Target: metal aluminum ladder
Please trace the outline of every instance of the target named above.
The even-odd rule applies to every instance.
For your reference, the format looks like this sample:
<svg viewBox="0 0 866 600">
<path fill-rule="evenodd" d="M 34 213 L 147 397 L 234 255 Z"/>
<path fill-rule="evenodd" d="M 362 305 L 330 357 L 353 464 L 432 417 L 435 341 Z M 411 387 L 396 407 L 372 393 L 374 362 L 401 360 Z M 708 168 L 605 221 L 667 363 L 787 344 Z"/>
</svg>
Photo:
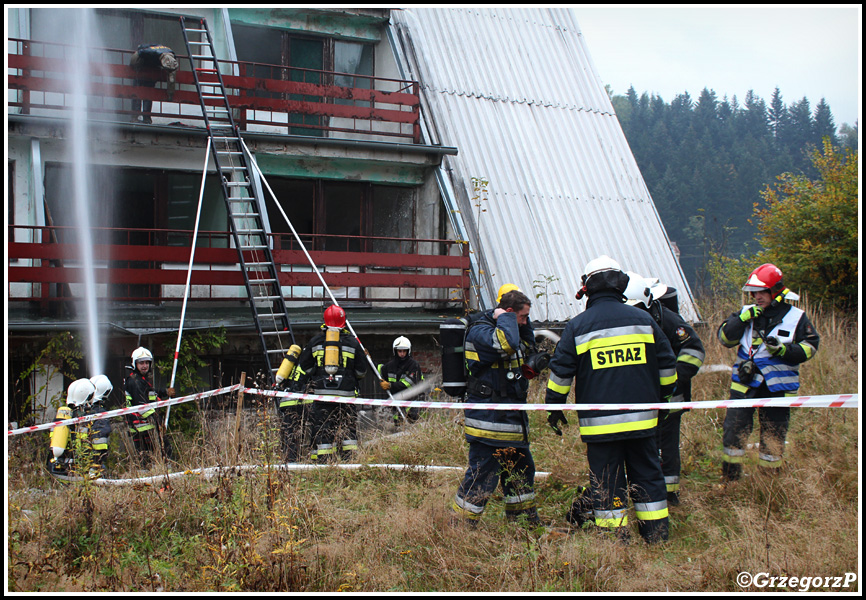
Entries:
<svg viewBox="0 0 866 600">
<path fill-rule="evenodd" d="M 234 243 L 238 251 L 240 263 L 254 319 L 269 370 L 269 384 L 275 383 L 275 374 L 294 339 L 278 277 L 278 270 L 274 261 L 261 212 L 264 208 L 257 195 L 248 158 L 244 151 L 239 131 L 232 117 L 231 108 L 219 67 L 211 36 L 205 18 L 192 21 L 181 16 L 180 21 L 206 128 L 211 140 L 211 151 L 225 199 Z"/>
</svg>

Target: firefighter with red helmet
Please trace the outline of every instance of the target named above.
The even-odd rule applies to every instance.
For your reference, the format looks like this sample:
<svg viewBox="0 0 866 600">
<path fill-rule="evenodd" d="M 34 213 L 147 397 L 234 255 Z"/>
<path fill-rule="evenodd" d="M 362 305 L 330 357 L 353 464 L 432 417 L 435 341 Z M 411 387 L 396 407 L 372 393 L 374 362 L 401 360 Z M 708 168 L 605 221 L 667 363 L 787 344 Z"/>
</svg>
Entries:
<svg viewBox="0 0 866 600">
<path fill-rule="evenodd" d="M 607 404 L 611 403 L 656 404 L 670 399 L 676 384 L 676 358 L 668 340 L 656 321 L 646 312 L 624 304 L 628 278 L 615 260 L 604 254 L 586 264 L 578 297 L 588 296 L 586 309 L 567 324 L 549 365 L 550 373 L 545 399 L 547 404 L 565 404 L 573 384 L 576 404 Z M 622 539 L 628 538 L 628 499 L 633 500 L 640 535 L 647 542 L 654 543 L 668 539 L 668 511 L 664 479 L 655 439 L 658 420 L 658 410 L 618 410 L 578 410 L 581 440 L 586 444 L 595 526 Z M 568 423 L 562 411 L 549 411 L 548 423 L 560 435 L 559 425 Z"/>
<path fill-rule="evenodd" d="M 322 332 L 313 337 L 300 354 L 297 365 L 303 375 L 299 385 L 309 384 L 314 395 L 345 397 L 353 398 L 358 396 L 360 381 L 367 373 L 367 365 L 361 345 L 346 329 L 346 313 L 340 306 L 333 304 L 324 311 L 324 323 L 321 328 Z M 358 449 L 357 428 L 358 405 L 334 402 L 314 401 L 311 411 L 312 460 L 328 461 L 338 457 L 346 460 Z"/>
<path fill-rule="evenodd" d="M 742 290 L 751 294 L 755 304 L 747 304 L 724 321 L 718 329 L 717 335 L 722 344 L 729 348 L 737 347 L 737 359 L 733 366 L 730 399 L 786 397 L 799 395 L 799 365 L 813 357 L 818 348 L 820 337 L 804 311 L 787 303 L 785 299 L 796 300 L 799 298 L 784 285 L 782 271 L 774 265 L 767 263 L 753 270 Z M 744 443 L 752 431 L 754 407 L 748 408 L 728 408 L 723 427 L 723 477 L 730 482 L 740 478 L 745 457 Z M 790 407 L 763 407 L 758 409 L 760 428 L 759 466 L 774 470 L 782 465 L 783 451 L 790 418 Z"/>
</svg>

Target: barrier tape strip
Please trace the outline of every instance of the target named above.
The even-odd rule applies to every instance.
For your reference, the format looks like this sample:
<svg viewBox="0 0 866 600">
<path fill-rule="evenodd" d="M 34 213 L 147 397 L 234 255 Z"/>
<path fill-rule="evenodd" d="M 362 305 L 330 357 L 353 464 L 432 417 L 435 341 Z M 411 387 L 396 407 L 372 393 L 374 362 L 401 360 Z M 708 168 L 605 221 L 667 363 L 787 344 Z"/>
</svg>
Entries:
<svg viewBox="0 0 866 600">
<path fill-rule="evenodd" d="M 232 386 L 172 399 L 162 400 L 146 404 L 103 412 L 59 421 L 49 422 L 38 425 L 9 430 L 7 435 L 17 435 L 47 429 L 52 429 L 57 426 L 68 425 L 114 417 L 134 413 L 141 413 L 151 409 L 159 408 L 232 392 L 243 388 L 239 383 Z"/>
<path fill-rule="evenodd" d="M 566 404 L 530 404 L 522 403 L 500 404 L 356 398 L 308 394 L 251 388 L 243 388 L 239 383 L 229 387 L 172 399 L 162 400 L 156 402 L 27 427 L 7 431 L 7 436 L 16 435 L 68 425 L 146 411 L 227 393 L 242 389 L 245 394 L 254 394 L 272 397 L 303 399 L 316 401 L 377 406 L 397 406 L 405 408 L 430 408 L 498 410 L 584 410 L 659 410 L 730 408 L 773 408 L 778 407 L 805 408 L 812 407 L 859 408 L 859 394 L 847 394 L 774 398 L 759 398 L 736 400 L 704 401 L 656 403 Z"/>
</svg>

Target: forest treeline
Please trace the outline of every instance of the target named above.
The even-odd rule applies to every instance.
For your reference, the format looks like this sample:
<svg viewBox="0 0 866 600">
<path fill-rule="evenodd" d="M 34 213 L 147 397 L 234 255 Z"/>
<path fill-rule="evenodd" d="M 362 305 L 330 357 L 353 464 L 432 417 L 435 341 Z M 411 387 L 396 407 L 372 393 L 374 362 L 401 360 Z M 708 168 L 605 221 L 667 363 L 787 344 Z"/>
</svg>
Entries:
<svg viewBox="0 0 866 600">
<path fill-rule="evenodd" d="M 818 175 L 810 154 L 821 147 L 825 136 L 834 147 L 857 149 L 857 125 L 844 124 L 837 130 L 830 107 L 822 97 L 813 110 L 807 97 L 786 105 L 778 87 L 768 103 L 750 90 L 741 105 L 736 98 L 718 97 L 715 91 L 705 88 L 695 100 L 687 92 L 677 95 L 669 104 L 658 95 L 638 94 L 632 86 L 624 95 L 612 95 L 612 102 L 629 144 L 669 236 L 681 251 L 680 262 L 694 292 L 700 294 L 709 284 L 706 267 L 712 253 L 733 257 L 753 255 L 761 249 L 756 239 L 757 226 L 750 222 L 755 208 L 762 205 L 762 191 L 784 173 L 794 173 L 815 179 Z"/>
</svg>

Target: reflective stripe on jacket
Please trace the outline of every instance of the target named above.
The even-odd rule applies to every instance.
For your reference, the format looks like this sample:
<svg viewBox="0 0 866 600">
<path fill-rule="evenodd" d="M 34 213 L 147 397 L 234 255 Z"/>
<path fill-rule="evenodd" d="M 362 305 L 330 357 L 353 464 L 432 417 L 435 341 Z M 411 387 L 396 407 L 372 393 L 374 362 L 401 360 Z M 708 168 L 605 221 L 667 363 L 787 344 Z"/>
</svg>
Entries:
<svg viewBox="0 0 866 600">
<path fill-rule="evenodd" d="M 677 359 L 665 334 L 650 314 L 644 310 L 624 304 L 621 295 L 613 291 L 593 294 L 590 298 L 586 310 L 568 323 L 552 357 L 545 402 L 559 404 L 566 403 L 573 381 L 576 404 L 655 403 L 669 400 L 675 388 Z M 607 410 L 578 411 L 581 437 L 584 442 L 603 442 L 654 435 L 658 419 L 656 410 L 636 411 Z"/>
</svg>

